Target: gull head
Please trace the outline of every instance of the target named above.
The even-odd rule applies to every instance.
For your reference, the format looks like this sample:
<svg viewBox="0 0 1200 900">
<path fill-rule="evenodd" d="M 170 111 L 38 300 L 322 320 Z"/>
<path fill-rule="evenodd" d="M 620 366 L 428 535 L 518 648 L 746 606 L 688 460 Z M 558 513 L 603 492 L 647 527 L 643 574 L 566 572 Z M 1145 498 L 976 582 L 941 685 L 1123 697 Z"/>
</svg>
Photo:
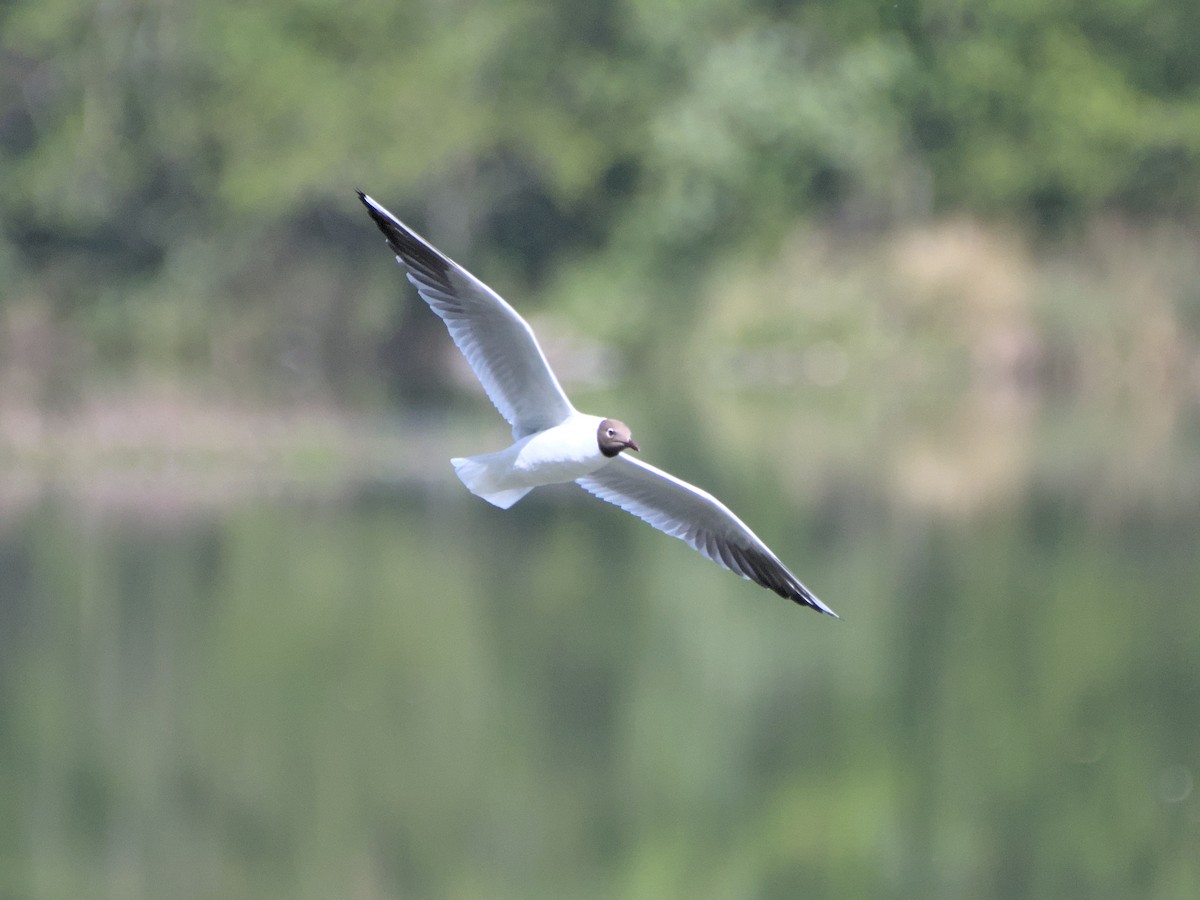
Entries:
<svg viewBox="0 0 1200 900">
<path fill-rule="evenodd" d="M 630 428 L 619 420 L 606 418 L 601 421 L 597 433 L 597 438 L 600 451 L 606 457 L 616 457 L 622 450 L 629 449 L 636 451 L 641 450 L 633 439 Z"/>
</svg>

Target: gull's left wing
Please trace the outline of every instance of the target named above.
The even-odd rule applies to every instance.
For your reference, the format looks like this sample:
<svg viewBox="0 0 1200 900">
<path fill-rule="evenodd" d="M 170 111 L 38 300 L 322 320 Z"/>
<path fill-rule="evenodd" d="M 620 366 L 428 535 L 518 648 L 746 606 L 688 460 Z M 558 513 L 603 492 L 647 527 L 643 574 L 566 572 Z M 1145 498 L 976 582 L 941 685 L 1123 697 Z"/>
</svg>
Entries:
<svg viewBox="0 0 1200 900">
<path fill-rule="evenodd" d="M 710 494 L 659 469 L 622 454 L 593 474 L 577 480 L 578 484 L 590 493 L 631 513 L 669 535 L 683 540 L 710 560 L 791 600 L 837 618 L 836 614 L 807 589 L 757 536 L 723 504 Z"/>
<path fill-rule="evenodd" d="M 516 439 L 559 424 L 575 411 L 549 365 L 529 324 L 499 295 L 410 229 L 374 200 L 360 191 L 356 192 L 384 236 L 422 298 L 445 323 L 455 343 L 467 359 L 494 405 L 511 425 Z"/>
</svg>

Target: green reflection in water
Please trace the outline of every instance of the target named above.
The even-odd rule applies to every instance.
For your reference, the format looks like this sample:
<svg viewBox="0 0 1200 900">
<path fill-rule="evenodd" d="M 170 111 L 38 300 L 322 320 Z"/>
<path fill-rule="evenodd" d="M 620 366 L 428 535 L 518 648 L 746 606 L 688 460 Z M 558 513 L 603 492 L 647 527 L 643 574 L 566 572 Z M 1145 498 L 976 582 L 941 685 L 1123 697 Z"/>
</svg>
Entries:
<svg viewBox="0 0 1200 900">
<path fill-rule="evenodd" d="M 754 494 L 745 513 L 845 619 L 838 623 L 800 610 L 715 568 L 681 545 L 570 489 L 541 493 L 505 514 L 473 500 L 448 479 L 435 490 L 367 490 L 339 501 L 255 501 L 219 513 L 158 519 L 88 512 L 50 496 L 0 529 L 0 876 L 6 896 L 843 897 L 1195 896 L 1200 889 L 1200 794 L 1200 626 L 1197 512 L 1134 504 L 1097 516 L 1080 492 L 1038 484 L 997 510 L 963 517 L 917 512 L 865 490 L 834 491 L 801 514 L 783 495 Z"/>
</svg>

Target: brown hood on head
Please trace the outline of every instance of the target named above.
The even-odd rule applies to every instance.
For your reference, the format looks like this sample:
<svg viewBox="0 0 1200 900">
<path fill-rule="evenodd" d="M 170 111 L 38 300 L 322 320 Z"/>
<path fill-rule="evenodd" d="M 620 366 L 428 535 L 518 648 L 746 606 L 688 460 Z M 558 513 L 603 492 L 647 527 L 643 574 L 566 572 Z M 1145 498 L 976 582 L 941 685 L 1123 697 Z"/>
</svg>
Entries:
<svg viewBox="0 0 1200 900">
<path fill-rule="evenodd" d="M 617 456 L 623 449 L 641 450 L 633 439 L 629 427 L 615 419 L 604 419 L 599 426 L 597 434 L 599 449 L 604 456 L 611 458 Z"/>
</svg>

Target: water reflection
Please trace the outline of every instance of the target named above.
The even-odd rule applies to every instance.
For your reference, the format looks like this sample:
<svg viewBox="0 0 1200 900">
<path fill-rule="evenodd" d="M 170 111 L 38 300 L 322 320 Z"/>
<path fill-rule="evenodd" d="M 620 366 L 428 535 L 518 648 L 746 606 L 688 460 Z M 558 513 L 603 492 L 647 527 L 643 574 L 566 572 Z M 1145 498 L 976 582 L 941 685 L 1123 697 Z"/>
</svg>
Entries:
<svg viewBox="0 0 1200 900">
<path fill-rule="evenodd" d="M 826 478 L 803 478 L 776 453 L 736 460 L 770 423 L 771 399 L 722 411 L 738 420 L 727 447 L 661 415 L 658 457 L 728 497 L 845 619 L 840 623 L 807 613 L 717 569 L 680 544 L 569 488 L 542 492 L 504 513 L 468 497 L 452 478 L 359 480 L 357 489 L 277 491 L 170 516 L 77 501 L 75 493 L 43 490 L 0 525 L 0 728 L 3 889 L 14 896 L 712 896 L 1190 896 L 1200 889 L 1200 803 L 1191 783 L 1200 755 L 1198 511 L 1138 496 L 1098 494 L 1028 454 L 1053 437 L 1055 423 L 1013 408 L 1030 441 L 960 457 L 1019 461 L 966 505 L 941 502 L 964 491 L 921 488 L 921 477 L 973 479 L 915 451 L 906 467 L 832 465 Z M 978 449 L 969 416 L 946 427 Z"/>
</svg>

